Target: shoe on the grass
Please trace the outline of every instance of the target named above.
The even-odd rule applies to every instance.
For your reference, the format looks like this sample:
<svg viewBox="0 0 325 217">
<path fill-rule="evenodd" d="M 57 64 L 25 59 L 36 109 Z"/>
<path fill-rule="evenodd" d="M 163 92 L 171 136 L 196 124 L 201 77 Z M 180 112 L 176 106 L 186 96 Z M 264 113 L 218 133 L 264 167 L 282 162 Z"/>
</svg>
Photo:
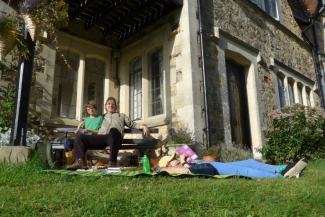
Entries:
<svg viewBox="0 0 325 217">
<path fill-rule="evenodd" d="M 66 167 L 67 170 L 74 170 L 83 169 L 85 168 L 85 164 L 83 160 L 84 159 L 78 159 L 71 165 Z"/>
<path fill-rule="evenodd" d="M 288 177 L 290 178 L 294 177 L 299 178 L 300 175 L 305 168 L 306 168 L 307 164 L 308 164 L 306 159 L 304 158 L 302 159 L 297 162 L 289 169 L 284 173 L 284 177 Z"/>
</svg>

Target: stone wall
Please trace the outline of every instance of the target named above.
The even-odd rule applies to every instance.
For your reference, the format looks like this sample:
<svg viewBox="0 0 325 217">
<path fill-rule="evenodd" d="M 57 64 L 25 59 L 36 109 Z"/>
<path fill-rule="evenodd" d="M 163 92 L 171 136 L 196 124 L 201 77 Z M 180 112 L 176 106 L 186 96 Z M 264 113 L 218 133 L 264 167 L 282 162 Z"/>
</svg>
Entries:
<svg viewBox="0 0 325 217">
<path fill-rule="evenodd" d="M 275 20 L 256 6 L 248 1 L 244 0 L 226 1 L 214 0 L 214 6 L 215 26 L 227 32 L 242 41 L 259 50 L 263 61 L 270 65 L 270 57 L 274 58 L 291 68 L 314 80 L 315 79 L 313 62 L 309 47 L 303 41 L 300 37 L 296 35 L 298 31 L 297 26 L 293 25 L 293 21 L 292 14 L 287 13 L 283 13 L 284 23 Z M 287 5 L 286 1 L 281 1 L 283 5 Z M 289 7 L 284 7 L 285 11 L 289 10 Z M 282 24 L 288 25 L 290 29 L 289 29 Z"/>
<path fill-rule="evenodd" d="M 219 68 L 218 63 L 218 32 L 223 32 L 242 44 L 257 51 L 259 59 L 257 68 L 258 80 L 257 82 L 260 107 L 261 124 L 262 130 L 266 128 L 266 119 L 267 115 L 270 111 L 279 107 L 275 80 L 272 69 L 273 60 L 275 60 L 308 78 L 315 81 L 315 70 L 310 48 L 303 40 L 301 32 L 292 15 L 292 13 L 287 1 L 279 1 L 280 21 L 276 20 L 254 4 L 247 0 L 234 0 L 230 1 L 218 0 L 206 0 L 202 3 L 203 10 L 204 24 L 206 36 L 205 40 L 206 46 L 206 64 L 208 81 L 208 96 L 209 102 L 210 124 L 212 128 L 212 142 L 223 141 L 224 130 L 225 123 L 223 123 L 222 102 L 220 95 L 224 90 L 221 89 Z"/>
</svg>

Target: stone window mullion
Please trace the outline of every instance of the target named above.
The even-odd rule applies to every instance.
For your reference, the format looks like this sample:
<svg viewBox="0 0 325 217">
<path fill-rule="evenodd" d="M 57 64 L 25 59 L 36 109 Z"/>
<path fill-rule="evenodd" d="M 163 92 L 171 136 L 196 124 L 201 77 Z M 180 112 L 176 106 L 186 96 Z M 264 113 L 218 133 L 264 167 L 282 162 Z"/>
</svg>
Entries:
<svg viewBox="0 0 325 217">
<path fill-rule="evenodd" d="M 294 101 L 295 103 L 299 103 L 299 95 L 298 90 L 299 92 L 298 87 L 298 83 L 295 79 L 294 81 L 293 89 L 294 91 Z"/>
<path fill-rule="evenodd" d="M 308 106 L 308 102 L 307 97 L 308 97 L 306 89 L 306 88 L 305 84 L 302 88 L 302 95 L 303 103 L 302 101 L 303 105 Z"/>
</svg>

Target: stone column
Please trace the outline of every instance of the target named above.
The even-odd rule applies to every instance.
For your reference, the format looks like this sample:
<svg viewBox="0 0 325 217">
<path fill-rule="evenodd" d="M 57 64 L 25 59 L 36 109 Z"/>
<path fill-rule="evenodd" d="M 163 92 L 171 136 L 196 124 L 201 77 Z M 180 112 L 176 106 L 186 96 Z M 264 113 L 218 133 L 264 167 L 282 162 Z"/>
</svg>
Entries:
<svg viewBox="0 0 325 217">
<path fill-rule="evenodd" d="M 295 79 L 293 88 L 294 92 L 294 101 L 295 103 L 299 103 L 300 102 L 299 99 L 299 95 L 298 91 L 299 93 L 298 87 L 298 83 Z"/>
<path fill-rule="evenodd" d="M 84 55 L 80 55 L 78 73 L 77 84 L 77 88 L 76 107 L 76 118 L 77 120 L 81 120 L 82 116 L 83 101 L 84 89 L 85 68 L 85 57 Z"/>
<path fill-rule="evenodd" d="M 302 101 L 303 105 L 308 106 L 308 105 L 307 101 L 308 103 L 307 99 L 308 95 L 307 96 L 306 86 L 303 86 L 302 91 L 302 97 L 303 103 Z"/>
<path fill-rule="evenodd" d="M 111 93 L 110 88 L 111 88 L 110 85 L 110 81 L 111 81 L 110 77 L 110 73 L 109 62 L 105 62 L 105 73 L 104 86 L 104 90 L 103 90 L 104 92 L 103 97 L 104 95 L 103 111 L 105 111 L 105 104 L 104 104 L 106 100 L 109 96 L 113 96 L 113 93 Z"/>
</svg>

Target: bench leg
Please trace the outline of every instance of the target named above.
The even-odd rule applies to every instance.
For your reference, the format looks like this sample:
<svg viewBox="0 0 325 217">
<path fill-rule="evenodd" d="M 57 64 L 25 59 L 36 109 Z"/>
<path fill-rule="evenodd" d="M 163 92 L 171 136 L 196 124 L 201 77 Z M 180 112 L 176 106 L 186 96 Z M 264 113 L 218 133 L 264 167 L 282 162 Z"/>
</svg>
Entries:
<svg viewBox="0 0 325 217">
<path fill-rule="evenodd" d="M 143 149 L 139 149 L 139 156 L 142 157 L 144 156 L 144 150 Z"/>
<path fill-rule="evenodd" d="M 52 144 L 48 143 L 46 149 L 46 160 L 50 168 L 54 168 L 54 167 L 58 166 L 58 161 L 56 160 L 60 159 L 60 160 L 59 164 L 60 162 L 63 166 L 64 158 L 64 150 L 54 149 L 52 148 Z"/>
</svg>

